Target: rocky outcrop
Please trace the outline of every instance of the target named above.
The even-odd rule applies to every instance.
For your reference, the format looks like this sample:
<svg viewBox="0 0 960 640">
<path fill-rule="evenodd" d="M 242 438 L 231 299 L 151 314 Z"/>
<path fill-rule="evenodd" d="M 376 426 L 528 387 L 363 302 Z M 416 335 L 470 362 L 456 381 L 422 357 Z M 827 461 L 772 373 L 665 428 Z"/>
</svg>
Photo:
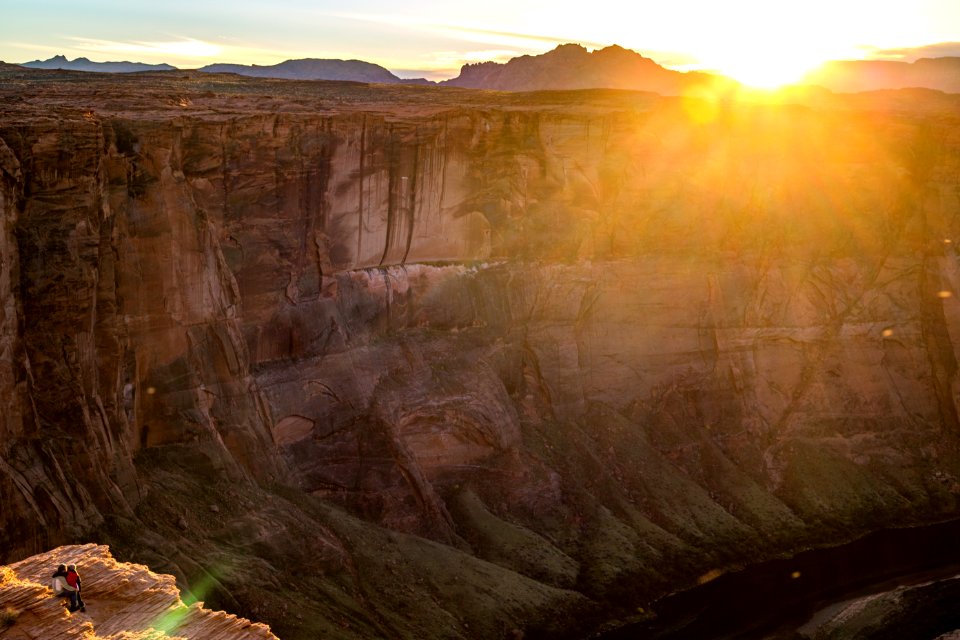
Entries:
<svg viewBox="0 0 960 640">
<path fill-rule="evenodd" d="M 41 84 L 20 72 L 0 75 L 0 202 L 5 220 L 0 243 L 0 396 L 6 404 L 0 453 L 3 553 L 17 559 L 50 545 L 95 536 L 119 554 L 171 574 L 211 605 L 268 621 L 281 637 L 509 637 L 510 633 L 575 634 L 706 576 L 762 558 L 844 541 L 878 528 L 956 518 L 960 479 L 957 407 L 958 286 L 955 112 L 926 104 L 865 109 L 861 98 L 823 108 L 804 104 L 758 104 L 609 92 L 518 96 L 447 89 L 245 80 L 194 73 L 84 79 L 47 71 Z"/>
<path fill-rule="evenodd" d="M 0 605 L 12 613 L 14 620 L 3 632 L 4 638 L 15 640 L 30 638 L 82 638 L 86 640 L 136 640 L 161 637 L 185 640 L 276 640 L 269 627 L 227 614 L 203 608 L 202 601 L 187 605 L 181 600 L 173 576 L 157 575 L 144 566 L 116 562 L 106 546 L 88 545 L 61 547 L 0 568 Z M 66 599 L 55 597 L 50 587 L 51 577 L 58 564 L 75 564 L 82 577 L 82 591 L 85 609 L 71 614 L 65 607 Z"/>
<path fill-rule="evenodd" d="M 579 44 L 563 44 L 553 50 L 540 55 L 524 55 L 502 63 L 491 61 L 464 65 L 458 77 L 440 83 L 449 86 L 510 91 L 568 90 L 605 88 L 652 92 L 667 95 L 682 95 L 693 92 L 713 90 L 731 90 L 737 83 L 723 77 L 697 72 L 680 72 L 666 68 L 634 51 L 614 45 L 590 52 Z"/>
</svg>

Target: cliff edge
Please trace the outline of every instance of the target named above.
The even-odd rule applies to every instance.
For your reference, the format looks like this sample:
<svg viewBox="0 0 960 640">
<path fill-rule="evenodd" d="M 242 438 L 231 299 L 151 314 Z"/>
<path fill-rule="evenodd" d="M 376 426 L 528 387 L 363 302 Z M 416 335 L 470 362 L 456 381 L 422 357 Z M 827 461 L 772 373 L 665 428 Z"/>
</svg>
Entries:
<svg viewBox="0 0 960 640">
<path fill-rule="evenodd" d="M 188 605 L 182 601 L 173 576 L 156 574 L 143 565 L 116 562 L 106 545 L 86 544 L 63 546 L 0 568 L 0 609 L 11 610 L 9 626 L 0 629 L 5 640 L 44 638 L 83 638 L 87 640 L 143 640 L 157 638 L 219 640 L 277 640 L 268 626 L 218 611 L 207 610 L 198 602 Z M 83 578 L 83 593 L 87 606 L 85 612 L 68 613 L 61 599 L 53 597 L 49 584 L 50 575 L 59 563 L 77 564 Z"/>
</svg>

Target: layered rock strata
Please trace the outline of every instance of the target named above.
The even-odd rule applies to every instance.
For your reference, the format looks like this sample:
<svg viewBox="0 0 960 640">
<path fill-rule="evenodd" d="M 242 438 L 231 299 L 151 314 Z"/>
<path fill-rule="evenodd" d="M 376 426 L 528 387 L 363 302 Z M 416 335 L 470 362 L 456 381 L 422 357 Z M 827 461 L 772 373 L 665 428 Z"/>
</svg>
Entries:
<svg viewBox="0 0 960 640">
<path fill-rule="evenodd" d="M 206 609 L 199 602 L 188 606 L 181 600 L 173 577 L 153 573 L 147 567 L 117 562 L 105 546 L 89 544 L 61 547 L 0 568 L 0 606 L 16 615 L 13 621 L 3 632 L 3 637 L 12 640 L 32 638 L 74 638 L 88 640 L 145 640 L 151 638 L 169 638 L 176 640 L 277 640 L 266 625 L 251 622 L 232 615 Z M 58 564 L 75 564 L 82 576 L 84 611 L 69 613 L 62 598 L 55 598 L 50 588 L 51 576 Z"/>
<path fill-rule="evenodd" d="M 958 217 L 956 116 L 939 101 L 905 104 L 862 97 L 786 104 L 658 97 L 624 93 L 506 95 L 441 89 L 260 81 L 186 73 L 117 78 L 5 71 L 0 74 L 0 302 L 0 348 L 2 548 L 9 559 L 91 535 L 209 595 L 207 602 L 269 621 L 282 637 L 498 637 L 516 632 L 575 633 L 574 618 L 587 626 L 708 575 L 760 558 L 847 540 L 873 529 L 956 517 L 960 470 L 957 448 Z"/>
</svg>

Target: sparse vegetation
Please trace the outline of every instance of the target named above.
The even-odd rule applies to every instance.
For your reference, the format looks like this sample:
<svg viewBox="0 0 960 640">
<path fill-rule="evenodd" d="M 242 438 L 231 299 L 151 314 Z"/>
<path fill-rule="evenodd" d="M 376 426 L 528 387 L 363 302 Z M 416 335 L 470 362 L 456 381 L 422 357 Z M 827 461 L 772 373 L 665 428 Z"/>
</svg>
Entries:
<svg viewBox="0 0 960 640">
<path fill-rule="evenodd" d="M 10 606 L 4 606 L 0 611 L 0 630 L 6 629 L 14 625 L 21 613 L 20 610 Z"/>
</svg>

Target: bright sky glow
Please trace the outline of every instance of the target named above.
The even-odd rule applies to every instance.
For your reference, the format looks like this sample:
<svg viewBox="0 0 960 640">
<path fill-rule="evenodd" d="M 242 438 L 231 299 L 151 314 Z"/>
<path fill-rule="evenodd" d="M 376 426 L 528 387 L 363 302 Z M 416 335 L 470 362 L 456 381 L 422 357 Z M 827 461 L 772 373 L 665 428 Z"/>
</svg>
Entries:
<svg viewBox="0 0 960 640">
<path fill-rule="evenodd" d="M 624 3 L 619 0 L 551 0 L 487 0 L 479 4 L 416 0 L 400 3 L 384 0 L 354 0 L 335 3 L 330 0 L 231 0 L 166 0 L 162 3 L 137 0 L 0 0 L 0 61 L 21 62 L 62 54 L 70 58 L 84 56 L 96 61 L 131 60 L 189 68 L 217 62 L 270 64 L 302 57 L 360 59 L 380 64 L 401 76 L 439 79 L 455 76 L 463 63 L 543 53 L 562 43 L 577 42 L 591 49 L 616 44 L 635 50 L 671 68 L 716 70 L 756 86 L 772 86 L 796 80 L 823 60 L 874 57 L 911 60 L 922 55 L 960 55 L 960 1 L 956 0 L 725 0 L 682 0 Z"/>
</svg>

